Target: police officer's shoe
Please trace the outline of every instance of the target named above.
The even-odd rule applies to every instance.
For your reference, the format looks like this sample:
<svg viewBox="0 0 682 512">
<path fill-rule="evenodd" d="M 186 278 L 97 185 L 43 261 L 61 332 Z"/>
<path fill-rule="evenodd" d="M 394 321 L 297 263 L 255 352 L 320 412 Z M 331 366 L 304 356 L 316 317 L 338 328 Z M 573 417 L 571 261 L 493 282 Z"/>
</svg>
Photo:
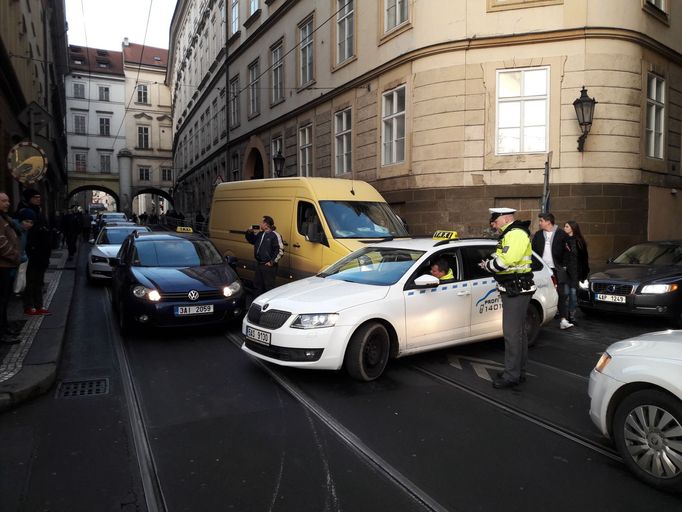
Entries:
<svg viewBox="0 0 682 512">
<path fill-rule="evenodd" d="M 493 388 L 498 389 L 500 389 L 511 388 L 516 386 L 520 383 L 517 381 L 512 381 L 502 378 L 497 378 L 493 379 L 492 384 Z"/>
<path fill-rule="evenodd" d="M 525 383 L 526 381 L 526 375 L 522 373 L 519 379 L 519 383 Z M 501 371 L 496 374 L 499 379 L 503 378 L 504 371 Z"/>
</svg>

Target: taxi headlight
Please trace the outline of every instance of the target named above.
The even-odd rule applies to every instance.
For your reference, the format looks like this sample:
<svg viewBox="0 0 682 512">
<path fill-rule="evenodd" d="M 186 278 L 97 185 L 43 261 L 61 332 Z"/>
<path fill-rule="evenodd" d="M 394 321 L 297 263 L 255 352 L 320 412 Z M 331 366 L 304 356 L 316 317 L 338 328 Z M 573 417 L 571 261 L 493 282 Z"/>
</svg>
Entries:
<svg viewBox="0 0 682 512">
<path fill-rule="evenodd" d="M 642 289 L 641 293 L 646 294 L 659 294 L 671 292 L 677 290 L 678 286 L 677 284 L 654 284 L 650 285 L 645 285 Z"/>
<path fill-rule="evenodd" d="M 333 314 L 327 313 L 322 313 L 320 314 L 306 314 L 298 315 L 291 325 L 292 328 L 306 329 L 310 329 L 332 327 L 335 325 L 339 315 L 334 313 Z"/>
<path fill-rule="evenodd" d="M 148 299 L 155 302 L 160 300 L 161 298 L 160 294 L 159 292 L 155 290 L 151 290 L 148 294 Z"/>
<path fill-rule="evenodd" d="M 226 297 L 230 297 L 239 293 L 241 289 L 241 286 L 239 282 L 233 282 L 233 283 L 223 288 L 223 295 Z"/>
<path fill-rule="evenodd" d="M 587 280 L 583 280 L 585 281 L 580 281 L 579 280 L 578 285 L 581 289 L 585 290 L 589 289 L 589 281 Z"/>
<path fill-rule="evenodd" d="M 133 287 L 132 292 L 135 297 L 141 299 L 146 297 L 149 300 L 154 302 L 159 301 L 161 297 L 158 291 L 147 288 L 141 285 Z"/>
<path fill-rule="evenodd" d="M 595 370 L 601 373 L 603 372 L 603 371 L 611 360 L 612 358 L 608 352 L 604 352 L 597 363 L 595 367 Z"/>
</svg>

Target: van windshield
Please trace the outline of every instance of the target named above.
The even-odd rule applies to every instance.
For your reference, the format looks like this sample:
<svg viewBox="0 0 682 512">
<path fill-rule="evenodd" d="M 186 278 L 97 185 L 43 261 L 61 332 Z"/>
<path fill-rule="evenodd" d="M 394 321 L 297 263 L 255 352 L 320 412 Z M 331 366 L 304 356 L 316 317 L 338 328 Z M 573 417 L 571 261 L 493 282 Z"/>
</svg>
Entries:
<svg viewBox="0 0 682 512">
<path fill-rule="evenodd" d="M 405 237 L 409 236 L 405 227 L 401 221 L 385 202 L 339 201 L 321 201 L 320 204 L 329 227 L 334 238 L 386 238 Z"/>
</svg>

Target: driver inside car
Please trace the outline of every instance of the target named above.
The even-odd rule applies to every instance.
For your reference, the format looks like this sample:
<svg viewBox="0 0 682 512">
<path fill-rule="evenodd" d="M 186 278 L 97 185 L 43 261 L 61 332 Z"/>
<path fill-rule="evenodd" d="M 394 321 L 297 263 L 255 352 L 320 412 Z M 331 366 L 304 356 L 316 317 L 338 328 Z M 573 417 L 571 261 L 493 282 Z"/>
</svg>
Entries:
<svg viewBox="0 0 682 512">
<path fill-rule="evenodd" d="M 442 282 L 452 280 L 454 280 L 454 276 L 453 272 L 448 263 L 445 259 L 441 258 L 431 265 L 430 272 L 431 275 L 438 278 Z"/>
</svg>

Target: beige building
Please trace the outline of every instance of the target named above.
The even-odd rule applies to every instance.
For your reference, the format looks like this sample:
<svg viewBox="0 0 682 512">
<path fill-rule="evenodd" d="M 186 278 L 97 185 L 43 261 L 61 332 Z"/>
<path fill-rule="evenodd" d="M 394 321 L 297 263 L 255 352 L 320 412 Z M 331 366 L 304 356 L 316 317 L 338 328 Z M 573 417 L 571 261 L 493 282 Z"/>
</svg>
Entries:
<svg viewBox="0 0 682 512">
<path fill-rule="evenodd" d="M 273 176 L 273 156 L 281 151 L 286 160 L 283 175 L 333 176 L 366 180 L 375 185 L 408 223 L 413 234 L 427 234 L 438 228 L 456 229 L 463 235 L 479 235 L 487 225 L 487 207 L 504 205 L 519 209 L 521 218 L 535 219 L 542 199 L 545 164 L 550 162 L 550 208 L 561 222 L 575 218 L 590 242 L 592 258 L 597 264 L 636 240 L 682 237 L 681 224 L 667 221 L 682 214 L 680 157 L 682 102 L 682 9 L 671 0 L 435 0 L 425 1 L 289 0 L 179 1 L 171 33 L 170 77 L 185 64 L 182 57 L 197 47 L 202 35 L 191 31 L 202 22 L 185 25 L 189 51 L 173 53 L 181 26 L 179 13 L 196 4 L 197 16 L 211 16 L 211 8 L 225 13 L 228 32 L 225 81 L 205 82 L 207 94 L 228 88 L 228 127 L 226 140 L 215 154 L 225 154 L 226 179 L 247 179 Z M 181 124 L 202 110 L 188 101 L 175 128 L 189 142 L 175 147 L 175 157 L 181 180 L 192 190 L 207 172 L 202 160 L 183 160 L 182 155 L 198 138 Z M 584 86 L 596 102 L 592 127 L 580 152 L 577 140 L 582 133 L 573 104 Z M 178 98 L 181 80 L 173 87 L 176 123 Z"/>
<path fill-rule="evenodd" d="M 168 201 L 171 197 L 170 191 L 174 184 L 174 175 L 172 155 L 172 128 L 170 92 L 165 80 L 168 54 L 168 50 L 132 43 L 125 38 L 122 46 L 125 83 L 126 112 L 124 125 L 126 144 L 130 154 L 132 211 L 136 213 L 160 214 L 168 209 Z"/>
</svg>

